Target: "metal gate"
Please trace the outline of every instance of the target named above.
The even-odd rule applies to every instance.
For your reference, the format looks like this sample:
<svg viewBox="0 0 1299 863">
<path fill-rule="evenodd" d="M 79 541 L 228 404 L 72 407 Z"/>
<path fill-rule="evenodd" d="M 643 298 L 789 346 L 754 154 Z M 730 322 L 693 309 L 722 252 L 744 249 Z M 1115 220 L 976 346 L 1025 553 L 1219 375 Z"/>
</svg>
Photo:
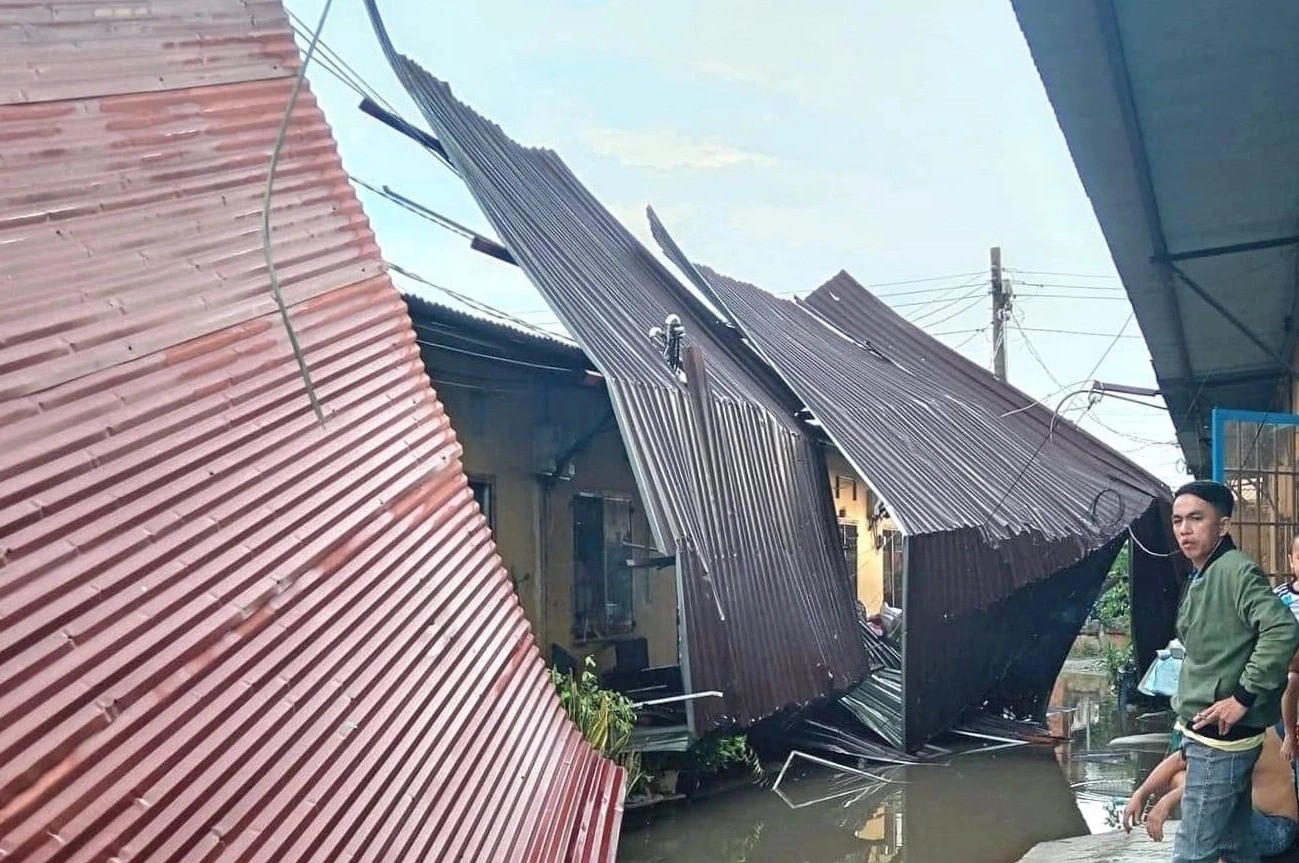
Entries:
<svg viewBox="0 0 1299 863">
<path fill-rule="evenodd" d="M 1299 451 L 1299 415 L 1215 409 L 1213 413 L 1212 448 L 1214 479 L 1227 484 L 1237 497 L 1232 532 L 1239 546 L 1275 579 L 1288 576 L 1290 546 L 1299 530 L 1299 470 L 1296 465 L 1296 455 Z"/>
</svg>

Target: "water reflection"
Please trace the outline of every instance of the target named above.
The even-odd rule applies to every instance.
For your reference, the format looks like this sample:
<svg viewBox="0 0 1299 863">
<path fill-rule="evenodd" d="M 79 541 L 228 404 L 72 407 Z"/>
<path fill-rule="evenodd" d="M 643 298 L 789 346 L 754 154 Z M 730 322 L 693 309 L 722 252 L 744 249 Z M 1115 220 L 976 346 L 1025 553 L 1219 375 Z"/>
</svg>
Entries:
<svg viewBox="0 0 1299 863">
<path fill-rule="evenodd" d="M 1167 716 L 1134 717 L 1117 712 L 1087 675 L 1073 688 L 1066 683 L 1055 695 L 1059 707 L 1079 709 L 1062 714 L 1074 741 L 1071 746 L 991 749 L 955 754 L 946 765 L 899 768 L 868 768 L 880 782 L 812 767 L 792 769 L 782 786 L 788 802 L 770 790 L 772 779 L 717 797 L 662 811 L 626 816 L 618 860 L 625 863 L 794 861 L 800 863 L 947 863 L 954 860 L 982 863 L 1013 862 L 1038 842 L 1111 829 L 1115 810 L 1162 753 L 1107 748 L 1111 738 L 1167 728 Z"/>
</svg>

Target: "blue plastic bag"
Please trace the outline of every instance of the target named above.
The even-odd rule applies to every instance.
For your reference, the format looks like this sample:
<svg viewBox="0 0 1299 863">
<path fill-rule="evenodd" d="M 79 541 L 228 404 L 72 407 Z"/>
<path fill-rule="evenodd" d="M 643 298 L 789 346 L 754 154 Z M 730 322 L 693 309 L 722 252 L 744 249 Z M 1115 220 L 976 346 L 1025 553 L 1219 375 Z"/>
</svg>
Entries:
<svg viewBox="0 0 1299 863">
<path fill-rule="evenodd" d="M 1157 652 L 1156 657 L 1138 685 L 1138 691 L 1149 696 L 1161 696 L 1170 697 L 1176 693 L 1185 650 L 1175 638 L 1168 647 Z"/>
</svg>

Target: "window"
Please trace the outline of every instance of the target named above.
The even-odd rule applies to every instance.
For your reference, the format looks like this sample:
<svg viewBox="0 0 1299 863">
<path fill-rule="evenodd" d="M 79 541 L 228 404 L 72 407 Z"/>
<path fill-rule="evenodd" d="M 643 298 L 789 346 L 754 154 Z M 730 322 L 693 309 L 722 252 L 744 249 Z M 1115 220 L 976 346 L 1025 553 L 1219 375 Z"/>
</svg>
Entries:
<svg viewBox="0 0 1299 863">
<path fill-rule="evenodd" d="M 469 478 L 469 485 L 473 496 L 485 518 L 491 531 L 495 532 L 494 513 L 494 486 L 491 480 L 483 478 Z"/>
<path fill-rule="evenodd" d="M 858 591 L 858 525 L 855 521 L 840 520 L 839 529 L 842 548 L 849 570 L 854 597 Z"/>
<path fill-rule="evenodd" d="M 902 607 L 903 597 L 903 538 L 897 530 L 885 529 L 880 531 L 881 546 L 883 557 L 884 602 L 894 607 Z"/>
<path fill-rule="evenodd" d="M 627 546 L 632 540 L 632 508 L 629 499 L 582 494 L 573 499 L 574 547 L 573 631 L 576 639 L 580 641 L 629 632 L 634 628 L 632 570 L 627 565 L 629 550 Z"/>
</svg>

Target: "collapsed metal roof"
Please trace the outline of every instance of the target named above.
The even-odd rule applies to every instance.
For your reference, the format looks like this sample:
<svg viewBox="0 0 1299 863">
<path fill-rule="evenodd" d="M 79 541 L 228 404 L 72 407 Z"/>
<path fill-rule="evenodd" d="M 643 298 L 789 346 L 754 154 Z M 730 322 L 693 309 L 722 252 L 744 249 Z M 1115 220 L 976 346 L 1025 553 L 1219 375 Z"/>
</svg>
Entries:
<svg viewBox="0 0 1299 863">
<path fill-rule="evenodd" d="M 866 655 L 856 633 L 855 607 L 845 562 L 835 532 L 823 447 L 793 415 L 801 406 L 775 376 L 729 333 L 718 328 L 714 317 L 591 195 L 553 152 L 522 147 L 453 96 L 449 87 L 394 51 L 372 2 L 367 5 L 394 69 L 438 136 L 452 162 L 514 258 L 603 374 L 658 545 L 677 556 L 684 635 L 683 672 L 689 691 L 719 690 L 726 695 L 692 703 L 692 717 L 698 733 L 733 724 L 746 725 L 854 684 L 867 674 Z M 685 355 L 693 360 L 683 372 L 672 368 L 646 332 L 676 314 L 684 326 Z"/>
<path fill-rule="evenodd" d="M 317 104 L 305 88 L 294 113 L 273 196 L 272 227 L 280 277 L 327 419 L 316 422 L 271 297 L 258 227 L 269 156 L 299 62 L 288 22 L 278 2 L 190 1 L 105 7 L 103 3 L 9 4 L 0 31 L 0 299 L 0 655 L 0 856 L 7 860 L 420 859 L 613 860 L 620 820 L 623 771 L 594 754 L 564 715 L 459 463 L 460 447 L 423 369 L 413 333 Z"/>
<path fill-rule="evenodd" d="M 1299 333 L 1299 116 L 1293 97 L 1299 89 L 1299 4 L 1200 0 L 1013 0 L 1014 9 L 1144 335 L 1190 471 L 1203 477 L 1210 472 L 1210 415 L 1213 407 L 1285 411 Z"/>
<path fill-rule="evenodd" d="M 859 475 L 875 490 L 906 537 L 906 618 L 902 693 L 903 743 L 911 748 L 950 726 L 963 711 L 990 698 L 1029 703 L 1036 688 L 1044 696 L 1129 527 L 1168 494 L 1166 486 L 1132 462 L 911 324 L 843 272 L 801 302 L 786 300 L 690 261 L 650 210 L 651 229 L 666 253 L 734 324 L 806 404 Z M 1016 667 L 1032 660 L 1032 673 Z"/>
</svg>

